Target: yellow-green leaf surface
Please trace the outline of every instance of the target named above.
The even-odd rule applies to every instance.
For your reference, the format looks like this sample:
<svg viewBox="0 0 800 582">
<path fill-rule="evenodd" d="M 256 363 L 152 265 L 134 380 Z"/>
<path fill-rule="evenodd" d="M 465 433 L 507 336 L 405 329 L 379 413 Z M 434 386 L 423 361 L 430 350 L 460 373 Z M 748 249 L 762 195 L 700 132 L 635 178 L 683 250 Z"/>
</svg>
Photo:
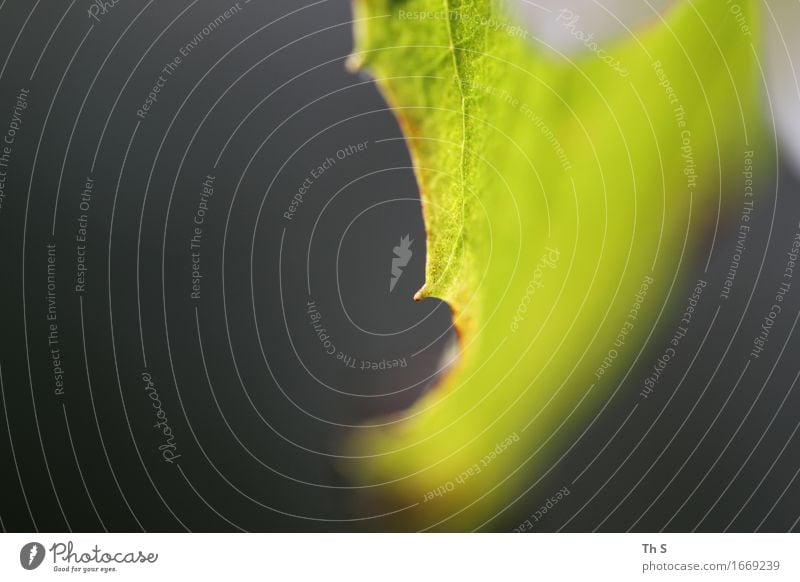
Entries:
<svg viewBox="0 0 800 582">
<path fill-rule="evenodd" d="M 491 528 L 504 524 L 506 508 L 549 469 L 609 398 L 659 318 L 670 291 L 680 305 L 685 297 L 679 274 L 711 240 L 721 199 L 739 186 L 746 152 L 757 147 L 760 112 L 756 2 L 737 0 L 738 16 L 721 0 L 679 0 L 645 27 L 612 44 L 592 43 L 580 55 L 563 55 L 525 32 L 492 0 L 354 0 L 356 47 L 349 64 L 374 76 L 405 134 L 420 188 L 427 235 L 426 281 L 417 298 L 438 297 L 450 304 L 459 338 L 458 357 L 443 380 L 409 409 L 384 426 L 356 431 L 347 452 L 356 458 L 344 468 L 389 508 L 411 507 L 398 514 L 401 527 L 442 529 Z M 541 15 L 569 27 L 564 14 Z M 635 403 L 637 388 L 619 396 Z M 598 373 L 612 349 L 613 362 Z"/>
</svg>

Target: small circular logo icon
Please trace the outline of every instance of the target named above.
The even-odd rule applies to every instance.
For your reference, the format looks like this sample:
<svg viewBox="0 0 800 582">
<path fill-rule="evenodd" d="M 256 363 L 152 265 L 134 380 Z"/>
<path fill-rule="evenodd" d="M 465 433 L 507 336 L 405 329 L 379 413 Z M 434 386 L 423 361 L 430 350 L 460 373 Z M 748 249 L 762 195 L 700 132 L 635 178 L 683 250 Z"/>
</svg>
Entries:
<svg viewBox="0 0 800 582">
<path fill-rule="evenodd" d="M 27 570 L 33 570 L 40 566 L 45 557 L 45 549 L 42 544 L 35 542 L 31 542 L 24 545 L 20 552 L 20 562 L 23 568 Z"/>
</svg>

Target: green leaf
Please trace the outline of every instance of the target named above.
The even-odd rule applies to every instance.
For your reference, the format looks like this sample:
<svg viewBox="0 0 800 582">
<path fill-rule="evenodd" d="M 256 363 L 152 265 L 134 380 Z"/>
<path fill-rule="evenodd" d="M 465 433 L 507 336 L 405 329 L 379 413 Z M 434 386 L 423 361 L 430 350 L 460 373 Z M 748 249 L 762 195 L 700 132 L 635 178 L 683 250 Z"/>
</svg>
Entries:
<svg viewBox="0 0 800 582">
<path fill-rule="evenodd" d="M 684 303 L 680 275 L 701 250 L 707 254 L 724 192 L 740 192 L 745 153 L 759 148 L 761 137 L 756 1 L 738 0 L 739 14 L 721 0 L 679 0 L 649 25 L 614 43 L 598 44 L 588 39 L 583 53 L 567 57 L 528 35 L 492 0 L 355 0 L 356 46 L 349 65 L 372 74 L 395 113 L 406 138 L 420 188 L 427 233 L 426 281 L 417 298 L 439 297 L 450 305 L 459 337 L 459 356 L 438 386 L 383 427 L 358 429 L 349 445 L 347 471 L 391 508 L 413 506 L 397 515 L 400 527 L 454 529 L 496 526 L 509 505 L 544 475 L 598 412 L 624 376 L 654 326 L 671 315 L 662 309 L 670 293 Z M 592 23 L 570 24 L 569 14 L 544 14 L 578 35 Z M 618 396 L 637 403 L 640 379 L 628 377 L 630 389 Z"/>
</svg>

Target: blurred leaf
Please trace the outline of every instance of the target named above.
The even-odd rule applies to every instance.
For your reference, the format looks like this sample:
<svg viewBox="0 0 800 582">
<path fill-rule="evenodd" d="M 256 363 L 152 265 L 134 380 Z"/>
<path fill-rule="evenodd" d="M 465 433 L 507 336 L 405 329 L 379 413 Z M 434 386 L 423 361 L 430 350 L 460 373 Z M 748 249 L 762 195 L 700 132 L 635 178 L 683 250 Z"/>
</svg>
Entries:
<svg viewBox="0 0 800 582">
<path fill-rule="evenodd" d="M 500 525 L 504 509 L 549 469 L 610 397 L 658 319 L 670 292 L 681 306 L 686 295 L 675 279 L 697 253 L 698 242 L 711 243 L 723 191 L 740 192 L 745 151 L 757 149 L 760 134 L 758 45 L 755 1 L 738 0 L 739 17 L 720 0 L 682 0 L 642 30 L 608 46 L 588 40 L 586 52 L 568 59 L 529 37 L 491 0 L 355 0 L 356 44 L 350 66 L 371 72 L 394 111 L 407 140 L 419 184 L 428 236 L 426 282 L 417 297 L 440 297 L 451 306 L 459 336 L 459 358 L 443 381 L 386 427 L 358 429 L 350 444 L 347 471 L 393 507 L 420 504 L 399 514 L 403 527 L 452 529 Z M 591 26 L 567 13 L 542 14 L 584 39 Z M 636 404 L 640 378 L 628 378 L 631 389 L 620 396 Z M 597 372 L 611 352 L 614 356 L 602 375 Z"/>
</svg>

